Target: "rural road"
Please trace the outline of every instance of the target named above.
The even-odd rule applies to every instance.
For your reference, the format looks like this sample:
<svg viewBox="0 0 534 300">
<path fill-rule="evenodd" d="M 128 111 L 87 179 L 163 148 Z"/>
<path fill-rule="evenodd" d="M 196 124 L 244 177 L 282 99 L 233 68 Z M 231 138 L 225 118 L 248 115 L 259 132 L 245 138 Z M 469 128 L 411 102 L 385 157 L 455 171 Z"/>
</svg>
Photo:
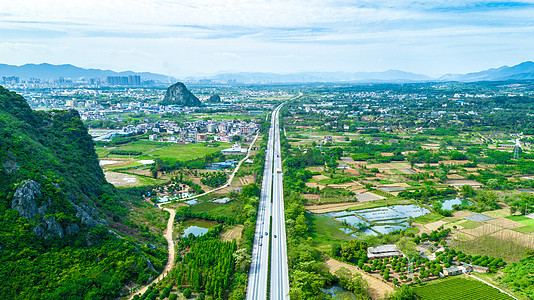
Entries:
<svg viewBox="0 0 534 300">
<path fill-rule="evenodd" d="M 129 299 L 133 299 L 136 294 L 142 295 L 148 288 L 151 285 L 158 282 L 164 278 L 169 271 L 173 268 L 175 259 L 175 247 L 173 239 L 174 221 L 176 213 L 175 209 L 167 208 L 163 208 L 162 205 L 171 203 L 171 201 L 163 203 L 159 203 L 159 207 L 164 210 L 169 212 L 170 216 L 167 223 L 167 227 L 164 233 L 164 236 L 167 241 L 168 245 L 168 250 L 169 256 L 168 261 L 163 271 L 160 275 L 147 285 L 143 287 L 132 295 Z M 252 146 L 254 145 L 259 135 L 259 132 L 255 137 L 253 141 L 250 145 L 247 151 L 247 155 L 239 162 L 234 171 L 229 178 L 228 183 L 218 188 L 209 191 L 205 193 L 188 198 L 182 199 L 180 200 L 183 201 L 193 199 L 201 196 L 206 195 L 215 191 L 225 188 L 230 185 L 238 170 L 241 165 L 245 160 L 249 158 L 251 151 Z"/>
<path fill-rule="evenodd" d="M 172 203 L 181 202 L 197 198 L 202 196 L 207 195 L 213 192 L 227 188 L 230 186 L 235 176 L 243 162 L 249 158 L 250 156 L 252 146 L 255 144 L 259 135 L 259 131 L 255 137 L 251 144 L 248 147 L 246 156 L 241 160 L 240 160 L 238 164 L 230 176 L 230 177 L 226 184 L 223 185 L 217 188 L 213 189 L 201 194 L 186 198 L 185 198 L 178 200 L 172 200 L 165 202 L 158 203 L 159 206 L 164 205 Z"/>
<path fill-rule="evenodd" d="M 155 283 L 157 283 L 164 278 L 174 265 L 175 257 L 175 247 L 173 239 L 173 234 L 174 226 L 173 226 L 176 213 L 175 209 L 165 208 L 161 208 L 170 213 L 170 215 L 167 223 L 167 227 L 164 232 L 164 236 L 167 241 L 168 245 L 168 251 L 169 255 L 168 261 L 164 269 L 160 275 L 148 284 L 136 292 L 132 294 L 129 299 L 133 299 L 133 297 L 137 294 L 141 295 L 146 292 L 149 286 Z"/>
</svg>

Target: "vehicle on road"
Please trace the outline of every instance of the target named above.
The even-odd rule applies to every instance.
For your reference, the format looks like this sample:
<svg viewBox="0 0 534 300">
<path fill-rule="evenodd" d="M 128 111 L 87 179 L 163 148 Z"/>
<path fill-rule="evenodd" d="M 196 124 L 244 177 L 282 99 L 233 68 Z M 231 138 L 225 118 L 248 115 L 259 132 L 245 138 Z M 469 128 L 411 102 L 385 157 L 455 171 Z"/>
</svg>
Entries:
<svg viewBox="0 0 534 300">
<path fill-rule="evenodd" d="M 274 235 L 274 238 L 277 238 L 277 235 Z"/>
<path fill-rule="evenodd" d="M 266 237 L 268 234 L 268 232 L 265 232 Z"/>
<path fill-rule="evenodd" d="M 277 173 L 281 173 L 281 172 L 280 168 L 275 169 L 277 170 Z"/>
<path fill-rule="evenodd" d="M 262 242 L 261 243 L 260 241 L 259 246 L 262 246 Z"/>
</svg>

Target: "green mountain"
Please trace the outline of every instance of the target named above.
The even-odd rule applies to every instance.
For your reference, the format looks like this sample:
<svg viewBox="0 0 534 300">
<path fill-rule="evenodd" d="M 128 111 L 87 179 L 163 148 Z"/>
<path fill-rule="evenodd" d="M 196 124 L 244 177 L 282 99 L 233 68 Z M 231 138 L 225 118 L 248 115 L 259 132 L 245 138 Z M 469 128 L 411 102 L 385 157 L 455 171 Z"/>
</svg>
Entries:
<svg viewBox="0 0 534 300">
<path fill-rule="evenodd" d="M 164 105 L 175 105 L 193 107 L 197 107 L 202 105 L 199 99 L 187 89 L 187 88 L 182 82 L 178 82 L 168 87 L 166 92 L 164 98 L 159 104 Z"/>
<path fill-rule="evenodd" d="M 120 222 L 127 219 L 130 203 L 126 203 L 123 193 L 107 183 L 99 165 L 92 140 L 75 110 L 44 112 L 31 110 L 22 96 L 0 87 L 0 279 L 0 299 L 94 299 L 115 298 L 130 292 L 123 286 L 143 284 L 158 274 L 154 268 L 162 268 L 166 260 L 166 253 L 162 250 L 154 250 L 115 229 Z"/>
</svg>

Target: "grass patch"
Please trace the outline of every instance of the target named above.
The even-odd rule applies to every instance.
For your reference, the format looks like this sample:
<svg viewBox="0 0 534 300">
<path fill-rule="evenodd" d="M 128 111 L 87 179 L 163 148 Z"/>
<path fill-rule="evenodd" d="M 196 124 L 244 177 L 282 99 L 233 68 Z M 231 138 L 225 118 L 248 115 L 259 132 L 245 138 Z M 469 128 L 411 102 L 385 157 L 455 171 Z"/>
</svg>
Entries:
<svg viewBox="0 0 534 300">
<path fill-rule="evenodd" d="M 416 286 L 413 289 L 416 295 L 422 300 L 454 300 L 458 299 L 483 300 L 489 299 L 500 300 L 504 300 L 513 299 L 513 298 L 488 285 L 476 280 L 462 276 L 458 276 L 440 280 L 429 282 L 422 285 Z"/>
<path fill-rule="evenodd" d="M 534 225 L 534 219 L 529 218 L 525 216 L 510 216 L 505 218 L 519 222 L 523 224 L 531 226 Z"/>
<path fill-rule="evenodd" d="M 486 255 L 496 257 L 502 257 L 507 262 L 515 262 L 527 257 L 527 248 L 518 245 L 510 241 L 505 241 L 489 236 L 484 236 L 479 238 L 471 240 L 453 240 L 452 247 L 467 254 L 476 255 Z"/>
<path fill-rule="evenodd" d="M 232 145 L 228 143 L 223 143 L 213 147 L 208 147 L 207 144 L 189 144 L 185 145 L 179 144 L 172 144 L 162 149 L 156 150 L 140 157 L 137 159 L 151 159 L 158 158 L 170 160 L 186 161 L 195 159 L 200 158 L 213 153 L 229 148 Z"/>
<path fill-rule="evenodd" d="M 422 224 L 432 223 L 433 222 L 438 221 L 444 218 L 443 216 L 434 212 L 430 212 L 432 213 L 428 214 L 415 218 L 414 221 L 415 222 Z"/>
<path fill-rule="evenodd" d="M 333 240 L 349 240 L 354 238 L 346 234 L 338 228 L 341 228 L 341 223 L 334 220 L 328 216 L 318 215 L 311 213 L 306 213 L 306 217 L 309 225 L 309 229 L 310 235 L 313 239 L 320 243 L 327 243 Z"/>
<path fill-rule="evenodd" d="M 238 200 L 234 200 L 228 203 L 224 204 L 209 202 L 202 202 L 197 204 L 190 207 L 191 211 L 197 213 L 208 212 L 212 215 L 217 217 L 222 216 L 230 218 L 233 217 L 235 218 L 239 216 L 240 212 L 243 208 L 242 202 Z M 223 199 L 223 196 L 219 197 Z"/>
<path fill-rule="evenodd" d="M 115 146 L 105 147 L 100 147 L 102 146 L 95 147 L 95 149 L 99 158 L 107 157 L 110 158 L 116 157 L 121 158 L 128 157 L 128 155 L 115 155 L 109 154 L 111 150 L 141 151 L 144 155 L 149 151 L 169 146 L 174 144 L 149 141 L 136 141 L 129 143 Z"/>
<path fill-rule="evenodd" d="M 534 232 L 534 225 L 526 225 L 528 226 L 517 227 L 519 228 L 514 228 L 514 230 L 522 233 L 528 233 L 526 234 Z"/>
<path fill-rule="evenodd" d="M 482 223 L 470 220 L 466 220 L 463 222 L 457 224 L 467 229 L 472 229 L 478 227 L 482 225 Z"/>
<path fill-rule="evenodd" d="M 373 189 L 372 191 L 371 189 L 371 192 L 383 197 L 390 198 L 395 196 L 391 194 L 382 190 L 377 189 Z"/>
</svg>

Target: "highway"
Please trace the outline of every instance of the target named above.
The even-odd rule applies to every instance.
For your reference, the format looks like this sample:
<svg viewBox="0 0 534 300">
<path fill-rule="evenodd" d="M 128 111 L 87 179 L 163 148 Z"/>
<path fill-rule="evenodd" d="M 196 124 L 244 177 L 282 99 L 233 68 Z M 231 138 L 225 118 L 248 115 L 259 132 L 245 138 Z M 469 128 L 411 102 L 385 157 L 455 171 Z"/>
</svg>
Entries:
<svg viewBox="0 0 534 300">
<path fill-rule="evenodd" d="M 268 270 L 270 226 L 272 178 L 273 168 L 273 154 L 274 118 L 271 118 L 271 125 L 269 131 L 269 136 L 267 145 L 260 200 L 258 207 L 257 221 L 252 252 L 252 259 L 249 276 L 246 300 L 266 299 L 267 295 L 268 281 Z"/>
<path fill-rule="evenodd" d="M 284 300 L 289 299 L 289 282 L 288 273 L 287 250 L 285 222 L 283 190 L 283 179 L 281 153 L 280 138 L 279 113 L 281 106 L 280 104 L 273 113 L 273 118 L 275 121 L 273 156 L 272 202 L 272 209 L 271 213 L 272 217 L 271 248 L 271 261 L 270 284 L 270 300 Z"/>
<path fill-rule="evenodd" d="M 279 114 L 282 104 L 273 110 L 266 152 L 265 163 L 260 200 L 258 207 L 258 213 L 252 254 L 252 258 L 246 300 L 268 299 L 289 299 L 289 286 L 284 208 L 280 138 Z M 269 240 L 271 249 L 269 254 Z M 270 266 L 270 279 L 268 276 Z M 270 284 L 269 295 L 267 293 Z"/>
</svg>

